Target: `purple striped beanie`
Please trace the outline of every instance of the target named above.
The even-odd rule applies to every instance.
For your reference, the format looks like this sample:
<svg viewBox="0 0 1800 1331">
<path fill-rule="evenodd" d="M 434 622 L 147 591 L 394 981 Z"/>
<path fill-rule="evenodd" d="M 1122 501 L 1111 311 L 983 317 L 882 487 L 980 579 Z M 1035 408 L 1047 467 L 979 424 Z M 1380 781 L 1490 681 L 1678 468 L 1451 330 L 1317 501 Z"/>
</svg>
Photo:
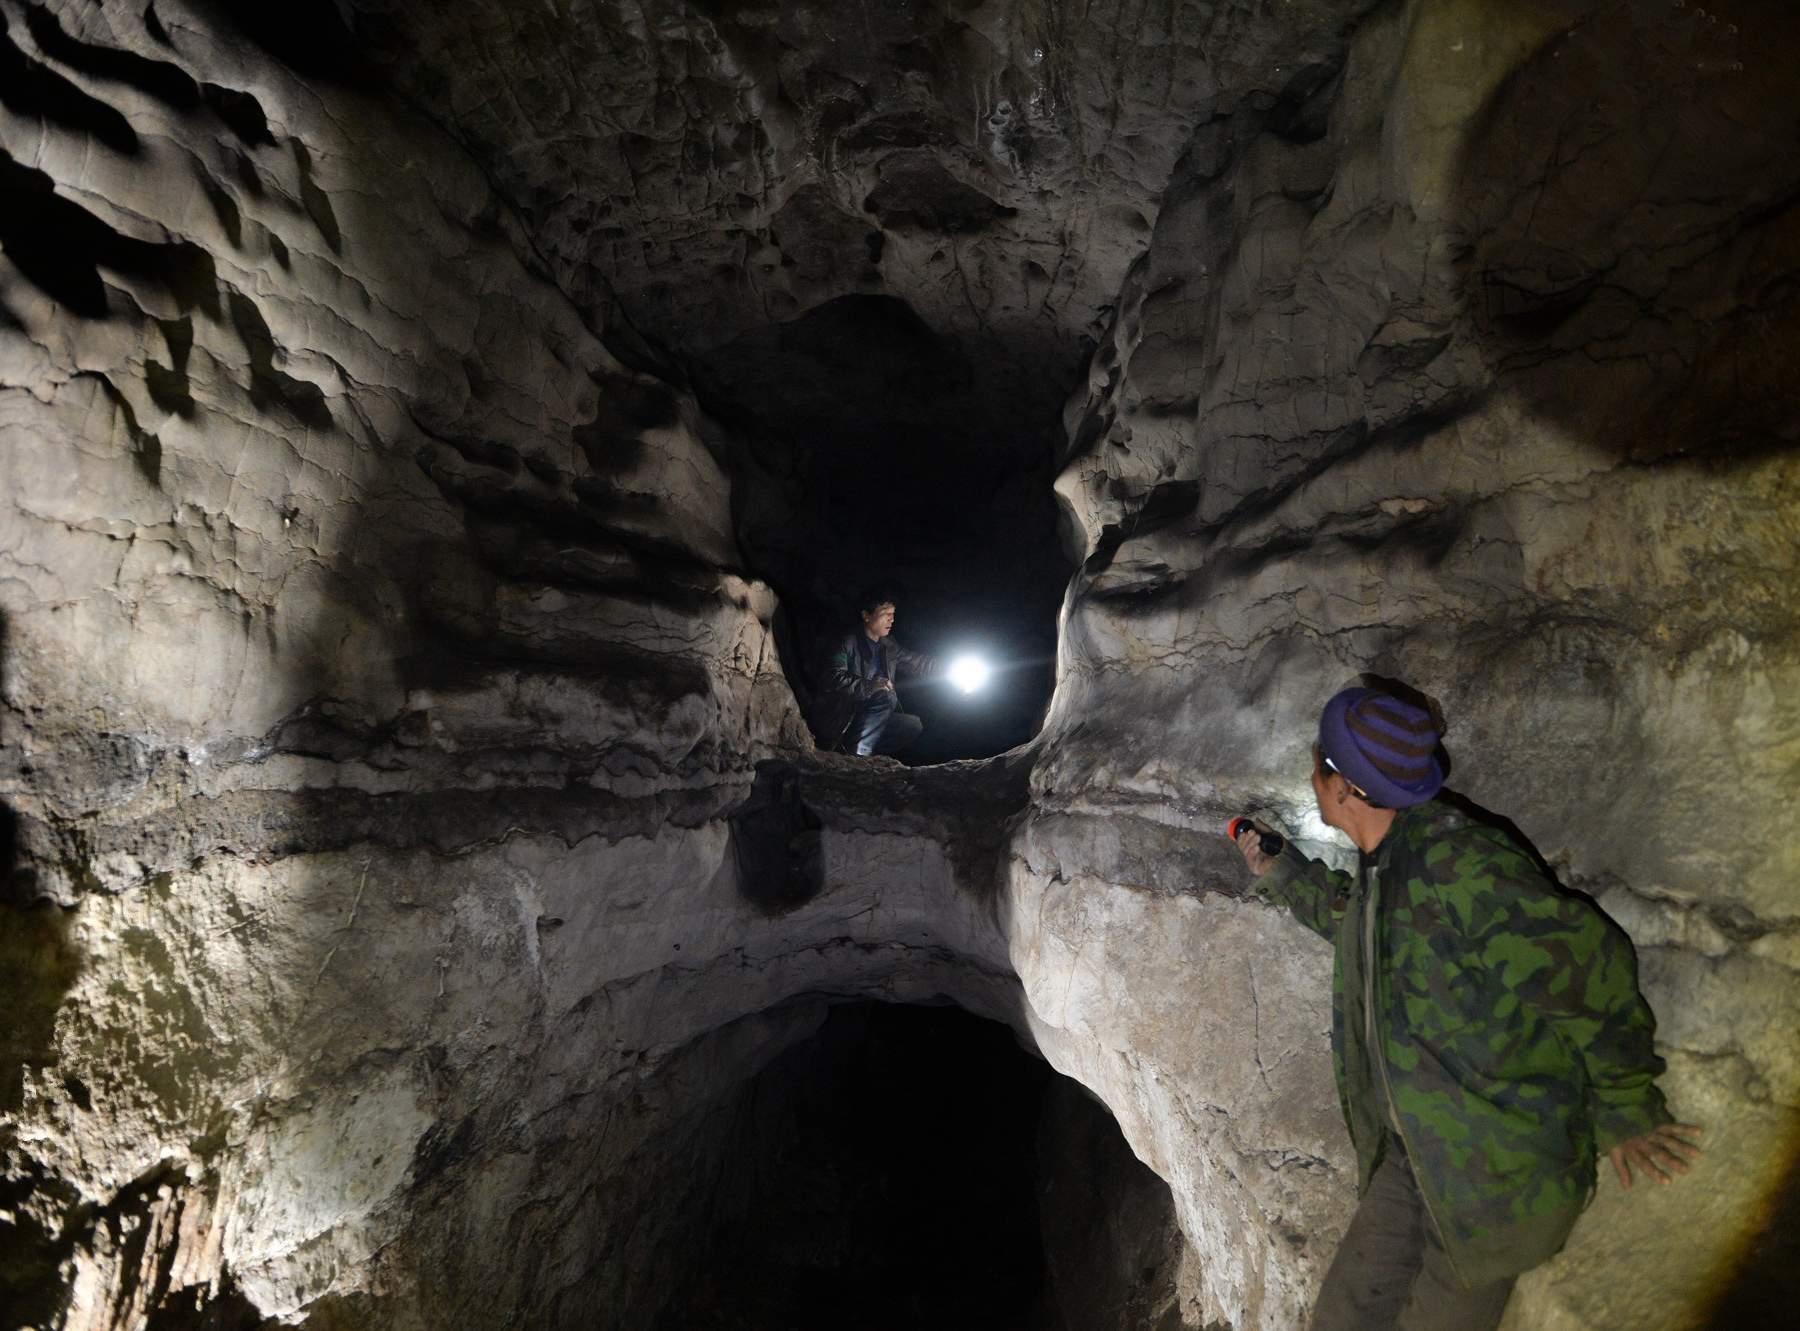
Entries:
<svg viewBox="0 0 1800 1331">
<path fill-rule="evenodd" d="M 1437 754 L 1440 735 L 1428 712 L 1391 695 L 1356 686 L 1339 692 L 1325 705 L 1320 722 L 1320 745 L 1335 767 L 1375 803 L 1392 809 L 1423 803 L 1436 794 L 1444 782 L 1444 772 Z"/>
</svg>

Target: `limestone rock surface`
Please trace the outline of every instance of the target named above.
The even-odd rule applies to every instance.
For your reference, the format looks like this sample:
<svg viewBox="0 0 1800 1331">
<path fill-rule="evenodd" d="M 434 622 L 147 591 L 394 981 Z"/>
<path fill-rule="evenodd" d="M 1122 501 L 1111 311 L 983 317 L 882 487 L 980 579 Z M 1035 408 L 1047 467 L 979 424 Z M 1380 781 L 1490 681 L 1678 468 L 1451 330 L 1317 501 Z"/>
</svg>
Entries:
<svg viewBox="0 0 1800 1331">
<path fill-rule="evenodd" d="M 952 1002 L 999 1022 L 1100 1101 L 1169 1197 L 1113 1191 L 1114 1253 L 1154 1252 L 1178 1274 L 1134 1306 L 1174 1327 L 1297 1327 L 1355 1201 L 1329 1067 L 1329 953 L 1252 896 L 1222 821 L 1249 809 L 1334 855 L 1307 802 L 1306 749 L 1321 700 L 1361 674 L 1405 679 L 1443 703 L 1457 791 L 1513 820 L 1568 886 L 1591 893 L 1636 941 L 1678 1113 L 1708 1125 L 1709 1157 L 1678 1189 L 1625 1196 L 1607 1179 L 1566 1253 L 1523 1282 L 1508 1325 L 1609 1331 L 1763 1324 L 1792 1162 L 1800 1100 L 1800 849 L 1785 810 L 1800 736 L 1797 413 L 1788 371 L 1800 332 L 1795 16 L 1773 0 L 1691 6 L 1442 0 L 1376 5 L 357 5 L 274 15 L 196 1 L 0 5 L 0 830 L 8 856 L 0 973 L 0 1305 L 30 1327 L 655 1327 L 683 1282 L 731 1143 L 718 1110 L 847 1001 Z M 1074 377 L 1059 457 L 1007 433 L 973 509 L 983 522 L 1054 472 L 1074 576 L 1062 606 L 1054 704 L 1038 741 L 988 762 L 903 770 L 810 753 L 776 642 L 780 533 L 816 492 L 762 429 L 792 411 L 822 430 L 868 394 L 940 388 L 973 437 L 1058 398 Z M 1100 1300 L 1118 1272 L 1103 1263 L 1063 1278 Z"/>
<path fill-rule="evenodd" d="M 556 1041 L 573 1005 L 628 1001 L 630 970 L 540 986 L 528 979 L 587 923 L 532 880 L 532 850 L 620 885 L 639 905 L 672 880 L 703 888 L 725 843 L 717 813 L 742 799 L 758 756 L 807 746 L 769 631 L 774 598 L 741 567 L 714 430 L 683 391 L 618 361 L 547 275 L 512 212 L 461 150 L 389 99 L 291 71 L 209 7 L 6 6 L 0 128 L 7 193 L 0 275 L 0 442 L 5 709 L 0 714 L 8 856 L 4 1113 L 8 1325 L 135 1326 L 161 1305 L 227 1293 L 274 1320 L 412 1285 L 442 1250 L 401 1244 L 414 1196 L 451 1195 L 470 1160 L 496 1171 L 495 1224 L 528 1205 L 519 1187 L 554 1162 L 506 1145 L 633 1061 L 618 1024 L 592 1028 L 612 1054 Z M 547 1081 L 522 1072 L 542 1041 L 553 1053 Z M 448 1325 L 422 1305 L 392 1324 Z M 458 1207 L 451 1228 L 480 1232 L 484 1216 Z M 725 1042 L 764 1039 L 753 1017 Z"/>
<path fill-rule="evenodd" d="M 1372 678 L 1410 683 L 1443 706 L 1454 791 L 1514 822 L 1568 887 L 1589 893 L 1632 934 L 1667 1059 L 1673 1109 L 1710 1132 L 1707 1162 L 1681 1187 L 1623 1198 L 1609 1177 L 1566 1254 L 1523 1282 L 1509 1327 L 1699 1326 L 1743 1268 L 1788 1179 L 1796 1119 L 1795 835 L 1781 792 L 1792 787 L 1800 631 L 1793 612 L 1800 419 L 1782 367 L 1800 332 L 1793 61 L 1799 31 L 1785 7 L 1432 4 L 1393 6 L 1362 24 L 1334 81 L 1289 119 L 1243 114 L 1213 127 L 1206 179 L 1175 185 L 1069 415 L 1072 453 L 1057 487 L 1082 534 L 1083 563 L 1066 606 L 1059 688 L 1035 778 L 1037 818 L 1135 809 L 1201 831 L 1228 808 L 1267 813 L 1308 844 L 1323 840 L 1307 781 L 1317 708 L 1338 687 Z"/>
<path fill-rule="evenodd" d="M 1140 258 L 1196 130 L 1247 102 L 1281 106 L 1303 99 L 1328 72 L 1367 0 L 1145 5 L 1134 0 L 916 0 L 878 4 L 605 0 L 549 5 L 361 0 L 344 6 L 350 46 L 456 137 L 512 201 L 561 286 L 605 316 L 608 343 L 630 356 L 638 334 L 680 368 L 709 407 L 743 426 L 733 457 L 740 539 L 757 569 L 782 592 L 795 687 L 805 690 L 807 654 L 851 609 L 846 600 L 870 582 L 900 583 L 903 621 L 945 625 L 1005 656 L 1032 661 L 1009 696 L 975 717 L 927 706 L 927 749 L 957 757 L 996 752 L 1029 737 L 1052 685 L 1053 621 L 1069 573 L 1050 496 L 1058 415 L 1131 265 Z"/>
</svg>

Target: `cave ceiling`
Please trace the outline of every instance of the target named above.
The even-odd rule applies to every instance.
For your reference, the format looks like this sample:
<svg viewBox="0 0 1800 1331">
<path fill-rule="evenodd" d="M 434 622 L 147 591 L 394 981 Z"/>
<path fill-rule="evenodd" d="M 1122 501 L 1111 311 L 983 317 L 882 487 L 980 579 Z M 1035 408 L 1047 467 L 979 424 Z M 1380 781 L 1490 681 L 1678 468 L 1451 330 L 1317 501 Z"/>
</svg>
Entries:
<svg viewBox="0 0 1800 1331">
<path fill-rule="evenodd" d="M 1346 31 L 1369 3 L 1147 3 L 1142 0 L 897 0 L 893 3 L 555 0 L 551 3 L 349 0 L 347 15 L 358 53 L 464 144 L 518 209 L 557 280 L 617 342 L 637 334 L 676 359 L 710 406 L 765 433 L 929 439 L 954 453 L 976 446 L 1021 460 L 1041 455 L 1124 274 L 1147 247 L 1164 189 L 1200 125 L 1309 91 L 1332 72 Z"/>
</svg>

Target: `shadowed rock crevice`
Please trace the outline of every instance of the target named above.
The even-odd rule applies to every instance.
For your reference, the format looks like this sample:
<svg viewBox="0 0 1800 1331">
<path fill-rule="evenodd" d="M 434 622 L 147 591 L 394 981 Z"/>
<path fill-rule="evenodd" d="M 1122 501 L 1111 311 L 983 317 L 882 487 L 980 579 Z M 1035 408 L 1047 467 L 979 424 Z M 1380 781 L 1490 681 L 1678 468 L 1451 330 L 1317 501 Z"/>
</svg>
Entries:
<svg viewBox="0 0 1800 1331">
<path fill-rule="evenodd" d="M 1533 410 L 1635 464 L 1696 466 L 1753 461 L 1800 445 L 1800 427 L 1771 351 L 1800 339 L 1800 300 L 1790 258 L 1800 232 L 1800 177 L 1778 161 L 1797 124 L 1791 71 L 1770 53 L 1797 39 L 1793 17 L 1747 1 L 1695 15 L 1667 6 L 1596 5 L 1583 22 L 1553 33 L 1521 63 L 1470 136 L 1458 171 L 1456 227 L 1466 244 L 1461 295 L 1487 360 L 1532 400 Z M 1561 368 L 1575 355 L 1589 371 L 1578 379 Z"/>
<path fill-rule="evenodd" d="M 299 0 L 295 4 L 273 7 L 236 5 L 223 0 L 197 0 L 190 8 L 198 10 L 208 24 L 225 33 L 240 35 L 255 48 L 310 83 L 344 90 L 377 91 L 385 85 L 380 71 L 368 60 L 364 42 L 345 23 L 343 7 L 332 0 Z M 144 22 L 151 35 L 166 45 L 170 41 L 153 3 L 144 9 Z"/>
<path fill-rule="evenodd" d="M 822 820 L 804 803 L 799 772 L 779 769 L 760 772 L 748 802 L 731 815 L 732 843 L 737 865 L 740 889 L 747 899 L 771 914 L 803 904 L 824 889 L 824 872 L 821 843 Z"/>
<path fill-rule="evenodd" d="M 814 1035 L 792 1047 L 712 1110 L 709 1129 L 724 1138 L 704 1211 L 712 1219 L 694 1238 L 656 1327 L 740 1331 L 779 1326 L 808 1331 L 854 1325 L 880 1331 L 959 1327 L 1041 1331 L 1178 1331 L 1186 1326 L 1182 1247 L 1167 1186 L 1134 1159 L 1105 1111 L 1023 1049 L 1006 1029 L 950 1008 L 859 1004 L 834 1008 Z"/>
<path fill-rule="evenodd" d="M 123 84 L 156 98 L 177 112 L 193 115 L 204 105 L 249 148 L 274 144 L 267 118 L 252 94 L 195 80 L 177 66 L 116 48 L 89 44 L 72 38 L 50 11 L 35 6 L 26 12 L 26 26 L 39 51 L 50 59 L 92 78 Z"/>
<path fill-rule="evenodd" d="M 1017 210 L 1009 208 L 951 176 L 936 159 L 926 156 L 910 160 L 899 154 L 884 161 L 879 183 L 864 201 L 864 210 L 877 218 L 885 229 L 897 231 L 915 230 L 949 235 L 985 229 L 997 222 L 1017 215 Z"/>
<path fill-rule="evenodd" d="M 1731 1268 L 1728 1281 L 1704 1322 L 1707 1331 L 1721 1331 L 1740 1326 L 1776 1326 L 1800 1301 L 1800 1132 L 1790 1142 L 1793 1160 L 1763 1198 L 1759 1225 Z"/>
<path fill-rule="evenodd" d="M 120 234 L 80 206 L 55 195 L 52 178 L 0 151 L 0 188 L 18 203 L 0 219 L 0 240 L 11 263 L 38 288 L 79 317 L 101 319 L 109 313 L 109 285 L 100 270 L 146 283 L 148 298 L 155 303 L 172 302 L 176 314 L 197 309 L 218 316 L 215 258 L 199 246 L 183 243 L 159 244 Z"/>
<path fill-rule="evenodd" d="M 787 909 L 811 899 L 827 884 L 820 856 L 820 838 L 827 828 L 839 834 L 929 838 L 940 847 L 954 887 L 991 906 L 997 900 L 1016 823 L 1029 810 L 1030 755 L 1012 754 L 991 760 L 948 763 L 904 771 L 874 767 L 853 757 L 820 754 L 807 761 L 770 760 L 759 765 L 750 800 L 731 814 L 734 849 L 740 869 L 740 888 L 747 898 L 768 909 Z"/>
<path fill-rule="evenodd" d="M 136 153 L 139 145 L 138 136 L 124 116 L 107 103 L 85 93 L 79 86 L 24 52 L 12 36 L 10 16 L 4 16 L 4 26 L 0 26 L 0 105 L 21 116 L 41 116 L 74 132 L 88 134 L 111 149 L 126 154 Z M 9 196 L 17 186 L 16 182 L 7 188 Z M 30 13 L 34 18 L 39 13 L 34 8 Z M 53 21 L 44 20 L 53 29 Z"/>
</svg>

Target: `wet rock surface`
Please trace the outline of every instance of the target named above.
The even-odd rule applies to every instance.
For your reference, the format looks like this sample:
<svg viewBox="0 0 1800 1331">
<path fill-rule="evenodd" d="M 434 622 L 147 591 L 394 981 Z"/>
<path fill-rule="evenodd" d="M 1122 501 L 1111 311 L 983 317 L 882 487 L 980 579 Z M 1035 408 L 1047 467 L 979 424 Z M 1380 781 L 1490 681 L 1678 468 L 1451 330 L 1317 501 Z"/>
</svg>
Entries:
<svg viewBox="0 0 1800 1331">
<path fill-rule="evenodd" d="M 346 6 L 259 17 L 204 3 L 0 4 L 0 868 L 0 1301 L 23 1327 L 644 1327 L 674 1313 L 756 1085 L 851 1002 L 953 1003 L 994 1022 L 1104 1105 L 1126 1146 L 1074 1110 L 1018 1130 L 1051 1164 L 1036 1198 L 1052 1304 L 1032 1326 L 1295 1327 L 1353 1207 L 1353 1169 L 1329 1078 L 1328 952 L 1247 893 L 1223 818 L 1257 810 L 1323 851 L 1303 766 L 1319 702 L 1359 674 L 1406 679 L 1443 703 L 1457 791 L 1513 820 L 1567 886 L 1590 893 L 1635 939 L 1678 1114 L 1708 1124 L 1710 1155 L 1679 1189 L 1623 1194 L 1607 1178 L 1567 1252 L 1521 1284 L 1507 1325 L 1601 1330 L 1781 1324 L 1800 1081 L 1800 851 L 1784 809 L 1800 722 L 1795 398 L 1784 378 L 1800 334 L 1795 18 L 1781 5 L 1500 4 L 1069 6 Z M 933 578 L 916 601 L 1004 589 L 1048 626 L 1066 570 L 1045 559 L 1054 473 L 1071 581 L 1044 735 L 999 759 L 912 769 L 812 754 L 790 688 L 801 621 L 877 551 Z M 835 522 L 868 457 L 841 444 L 878 433 L 899 496 L 860 525 Z"/>
</svg>

